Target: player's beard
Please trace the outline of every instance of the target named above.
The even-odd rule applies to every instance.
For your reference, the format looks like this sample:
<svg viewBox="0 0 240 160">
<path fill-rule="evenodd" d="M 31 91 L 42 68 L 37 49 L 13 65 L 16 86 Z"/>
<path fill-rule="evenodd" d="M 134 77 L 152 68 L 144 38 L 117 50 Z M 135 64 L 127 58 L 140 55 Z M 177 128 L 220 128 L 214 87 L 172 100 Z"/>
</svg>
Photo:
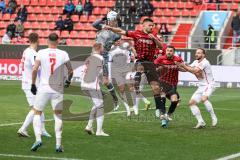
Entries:
<svg viewBox="0 0 240 160">
<path fill-rule="evenodd" d="M 166 54 L 168 60 L 172 60 L 173 56 L 174 55 L 168 54 Z"/>
</svg>

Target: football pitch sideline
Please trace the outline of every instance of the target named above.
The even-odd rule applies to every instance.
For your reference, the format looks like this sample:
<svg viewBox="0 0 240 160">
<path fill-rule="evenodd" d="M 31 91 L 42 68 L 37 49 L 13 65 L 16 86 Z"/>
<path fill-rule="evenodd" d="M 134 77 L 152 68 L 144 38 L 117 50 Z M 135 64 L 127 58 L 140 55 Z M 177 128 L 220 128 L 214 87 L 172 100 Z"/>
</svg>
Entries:
<svg viewBox="0 0 240 160">
<path fill-rule="evenodd" d="M 104 123 L 104 129 L 111 137 L 97 137 L 93 135 L 89 136 L 84 131 L 87 121 L 64 121 L 63 134 L 63 141 L 64 153 L 55 153 L 54 123 L 51 108 L 49 105 L 45 108 L 46 122 L 46 130 L 54 137 L 50 138 L 43 138 L 43 146 L 36 152 L 31 152 L 30 148 L 35 140 L 32 126 L 30 126 L 28 131 L 31 136 L 30 138 L 24 138 L 20 137 L 16 134 L 29 110 L 25 96 L 21 88 L 20 81 L 0 81 L 0 160 L 29 160 L 34 159 L 77 160 L 81 159 L 88 160 L 175 160 L 213 160 L 234 154 L 231 158 L 240 159 L 240 143 L 240 89 L 217 89 L 211 98 L 219 123 L 217 127 L 211 127 L 211 121 L 210 116 L 203 105 L 200 105 L 201 112 L 207 124 L 206 129 L 193 129 L 197 122 L 187 106 L 188 101 L 196 88 L 185 88 L 179 87 L 179 91 L 182 100 L 180 107 L 177 108 L 174 116 L 167 129 L 161 128 L 159 119 L 155 118 L 155 110 L 153 109 L 147 111 L 143 110 L 145 104 L 141 103 L 140 107 L 141 111 L 139 116 L 132 115 L 131 118 L 126 118 L 126 114 L 122 105 L 119 111 L 107 114 Z M 74 101 L 70 109 L 72 113 L 78 113 L 90 110 L 91 106 L 90 100 L 78 95 L 66 95 L 65 97 Z M 154 103 L 152 98 L 148 97 L 152 102 L 152 108 Z"/>
</svg>

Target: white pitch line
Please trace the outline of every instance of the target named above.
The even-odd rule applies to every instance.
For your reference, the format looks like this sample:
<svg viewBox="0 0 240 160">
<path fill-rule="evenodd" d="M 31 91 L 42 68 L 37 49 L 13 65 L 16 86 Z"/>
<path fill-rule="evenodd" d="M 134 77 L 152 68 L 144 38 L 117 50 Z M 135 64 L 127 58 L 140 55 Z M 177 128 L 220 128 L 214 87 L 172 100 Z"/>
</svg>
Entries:
<svg viewBox="0 0 240 160">
<path fill-rule="evenodd" d="M 11 157 L 20 158 L 24 158 L 39 159 L 54 160 L 84 160 L 82 159 L 68 158 L 64 158 L 50 157 L 35 156 L 22 155 L 8 154 L 0 154 L 0 156 L 5 157 Z"/>
<path fill-rule="evenodd" d="M 230 160 L 235 158 L 240 157 L 240 152 L 235 154 L 234 154 L 224 157 L 216 159 L 217 160 Z"/>
</svg>

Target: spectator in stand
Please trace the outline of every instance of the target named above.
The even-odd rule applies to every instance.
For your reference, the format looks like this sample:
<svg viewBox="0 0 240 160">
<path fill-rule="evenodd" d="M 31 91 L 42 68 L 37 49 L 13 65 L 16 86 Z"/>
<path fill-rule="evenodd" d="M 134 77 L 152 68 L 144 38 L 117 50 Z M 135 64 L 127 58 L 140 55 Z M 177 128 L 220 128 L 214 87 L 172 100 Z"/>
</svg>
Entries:
<svg viewBox="0 0 240 160">
<path fill-rule="evenodd" d="M 0 12 L 2 12 L 2 15 L 5 11 L 6 7 L 5 0 L 0 0 Z"/>
<path fill-rule="evenodd" d="M 8 3 L 8 7 L 6 11 L 7 13 L 11 14 L 15 13 L 15 11 L 17 7 L 17 2 L 14 0 L 10 0 Z"/>
<path fill-rule="evenodd" d="M 22 23 L 26 21 L 27 19 L 28 12 L 27 11 L 26 7 L 23 5 L 22 4 L 17 13 L 17 16 L 15 20 L 18 21 L 19 19 Z"/>
<path fill-rule="evenodd" d="M 24 28 L 23 23 L 19 20 L 18 19 L 18 23 L 16 27 L 15 34 L 16 37 L 19 38 L 21 37 L 21 39 L 24 35 Z"/>
<path fill-rule="evenodd" d="M 233 46 L 236 46 L 237 43 L 240 42 L 240 11 L 237 13 L 236 14 L 233 18 L 231 24 L 231 26 L 233 30 Z"/>
<path fill-rule="evenodd" d="M 82 0 L 80 0 L 76 6 L 75 9 L 75 15 L 76 13 L 79 17 L 80 19 L 81 14 L 82 16 L 83 10 L 84 9 L 81 1 Z"/>
<path fill-rule="evenodd" d="M 136 7 L 134 1 L 131 1 L 129 9 L 129 14 L 131 15 L 136 13 Z"/>
<path fill-rule="evenodd" d="M 143 3 L 144 16 L 148 16 L 151 17 L 153 13 L 154 9 L 153 5 L 147 0 L 144 0 Z"/>
<path fill-rule="evenodd" d="M 73 29 L 73 22 L 70 16 L 66 16 L 68 17 L 64 20 L 64 24 L 65 30 L 68 30 L 69 31 L 69 35 L 70 33 Z"/>
<path fill-rule="evenodd" d="M 162 23 L 160 26 L 159 32 L 164 38 L 164 42 L 168 42 L 168 37 L 169 31 L 167 27 L 166 23 Z"/>
<path fill-rule="evenodd" d="M 93 7 L 92 3 L 88 0 L 86 0 L 84 7 L 84 11 L 85 15 L 87 15 L 88 16 L 92 14 Z"/>
<path fill-rule="evenodd" d="M 9 25 L 8 25 L 6 30 L 7 34 L 9 32 L 11 32 L 11 36 L 14 37 L 16 28 L 16 26 L 14 22 L 14 20 L 11 20 Z"/>
<path fill-rule="evenodd" d="M 2 44 L 10 44 L 11 43 L 12 33 L 10 32 L 6 32 L 2 39 Z"/>
<path fill-rule="evenodd" d="M 216 36 L 215 31 L 212 25 L 210 25 L 209 23 L 208 28 L 205 39 L 205 48 L 209 48 L 214 49 L 215 48 Z"/>
<path fill-rule="evenodd" d="M 73 0 L 69 0 L 65 5 L 64 7 L 63 14 L 72 15 L 74 13 L 75 7 L 72 1 Z"/>
<path fill-rule="evenodd" d="M 57 21 L 55 23 L 55 28 L 53 29 L 58 30 L 60 31 L 60 35 L 63 29 L 64 30 L 65 29 L 64 22 L 62 19 L 62 16 L 59 16 Z"/>
</svg>

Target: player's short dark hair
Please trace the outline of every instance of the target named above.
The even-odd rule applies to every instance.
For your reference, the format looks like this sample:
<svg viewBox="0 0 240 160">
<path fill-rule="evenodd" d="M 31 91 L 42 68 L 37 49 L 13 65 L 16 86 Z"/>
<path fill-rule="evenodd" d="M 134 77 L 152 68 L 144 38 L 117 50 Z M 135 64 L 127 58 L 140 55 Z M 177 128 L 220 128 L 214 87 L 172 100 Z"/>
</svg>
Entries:
<svg viewBox="0 0 240 160">
<path fill-rule="evenodd" d="M 39 38 L 38 34 L 33 32 L 34 33 L 30 33 L 28 39 L 29 39 L 29 43 L 36 43 L 37 42 Z"/>
<path fill-rule="evenodd" d="M 202 50 L 203 54 L 205 55 L 206 54 L 206 50 L 204 48 L 198 47 L 200 48 L 196 48 Z"/>
<path fill-rule="evenodd" d="M 152 22 L 154 21 L 150 18 L 145 18 L 143 21 L 143 23 L 148 22 Z"/>
<path fill-rule="evenodd" d="M 167 48 L 172 48 L 175 52 L 175 47 L 171 45 L 168 45 Z"/>
<path fill-rule="evenodd" d="M 51 42 L 56 42 L 58 39 L 59 38 L 57 34 L 56 33 L 52 33 L 48 36 L 48 40 L 53 41 Z"/>
</svg>

